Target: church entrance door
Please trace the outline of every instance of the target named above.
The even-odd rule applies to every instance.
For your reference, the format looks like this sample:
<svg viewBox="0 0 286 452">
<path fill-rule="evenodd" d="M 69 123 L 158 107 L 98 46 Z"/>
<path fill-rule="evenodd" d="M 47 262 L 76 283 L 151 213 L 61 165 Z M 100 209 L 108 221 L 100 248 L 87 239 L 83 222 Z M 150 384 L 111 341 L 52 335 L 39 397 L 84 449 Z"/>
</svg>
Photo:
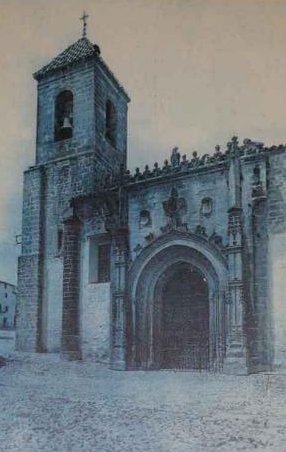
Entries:
<svg viewBox="0 0 286 452">
<path fill-rule="evenodd" d="M 196 369 L 200 370 L 209 368 L 209 292 L 206 278 L 197 270 L 188 263 L 177 263 L 162 276 L 164 282 L 161 281 L 160 300 L 160 336 L 157 358 L 156 357 L 158 367 L 165 369 L 175 368 L 176 369 Z"/>
</svg>

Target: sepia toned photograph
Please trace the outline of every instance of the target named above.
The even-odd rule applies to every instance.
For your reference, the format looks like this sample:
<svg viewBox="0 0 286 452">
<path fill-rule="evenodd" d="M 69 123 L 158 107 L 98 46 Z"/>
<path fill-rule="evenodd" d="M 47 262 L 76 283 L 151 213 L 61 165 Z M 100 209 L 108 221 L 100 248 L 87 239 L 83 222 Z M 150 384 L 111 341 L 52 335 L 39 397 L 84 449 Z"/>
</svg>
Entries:
<svg viewBox="0 0 286 452">
<path fill-rule="evenodd" d="M 286 7 L 286 0 L 0 0 L 0 406 L 0 452 L 286 452 Z"/>
</svg>

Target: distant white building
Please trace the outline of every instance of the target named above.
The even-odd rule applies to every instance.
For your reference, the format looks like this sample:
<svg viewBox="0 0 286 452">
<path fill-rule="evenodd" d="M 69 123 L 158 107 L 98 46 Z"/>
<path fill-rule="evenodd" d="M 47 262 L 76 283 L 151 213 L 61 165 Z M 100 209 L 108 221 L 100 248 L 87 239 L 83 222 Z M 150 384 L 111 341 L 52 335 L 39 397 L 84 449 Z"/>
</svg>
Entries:
<svg viewBox="0 0 286 452">
<path fill-rule="evenodd" d="M 14 328 L 15 324 L 15 320 L 16 298 L 16 287 L 13 285 L 6 282 L 0 281 L 0 328 Z"/>
</svg>

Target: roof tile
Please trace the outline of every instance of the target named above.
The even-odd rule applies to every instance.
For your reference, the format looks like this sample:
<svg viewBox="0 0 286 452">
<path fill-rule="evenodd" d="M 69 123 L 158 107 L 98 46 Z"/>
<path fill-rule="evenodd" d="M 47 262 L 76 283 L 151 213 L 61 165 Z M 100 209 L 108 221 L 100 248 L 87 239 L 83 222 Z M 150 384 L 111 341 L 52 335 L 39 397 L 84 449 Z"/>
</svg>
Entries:
<svg viewBox="0 0 286 452">
<path fill-rule="evenodd" d="M 43 67 L 34 74 L 34 78 L 38 80 L 40 78 L 53 71 L 64 67 L 68 65 L 90 57 L 95 54 L 99 54 L 100 50 L 98 46 L 92 44 L 87 38 L 83 37 L 71 45 L 57 56 L 49 63 Z"/>
</svg>

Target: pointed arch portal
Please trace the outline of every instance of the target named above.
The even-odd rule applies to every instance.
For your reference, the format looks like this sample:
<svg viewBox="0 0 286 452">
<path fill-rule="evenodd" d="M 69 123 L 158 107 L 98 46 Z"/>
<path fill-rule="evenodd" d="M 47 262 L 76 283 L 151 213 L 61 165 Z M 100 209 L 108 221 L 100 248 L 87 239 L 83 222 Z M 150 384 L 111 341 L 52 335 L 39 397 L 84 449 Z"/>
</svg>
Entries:
<svg viewBox="0 0 286 452">
<path fill-rule="evenodd" d="M 141 253 L 133 265 L 130 276 L 132 305 L 132 348 L 129 352 L 129 364 L 131 368 L 152 369 L 189 369 L 200 370 L 207 369 L 218 370 L 222 368 L 226 345 L 228 308 L 225 302 L 225 291 L 227 283 L 227 273 L 226 262 L 218 250 L 197 236 L 188 234 L 182 235 L 174 232 L 166 237 L 159 239 Z"/>
</svg>

